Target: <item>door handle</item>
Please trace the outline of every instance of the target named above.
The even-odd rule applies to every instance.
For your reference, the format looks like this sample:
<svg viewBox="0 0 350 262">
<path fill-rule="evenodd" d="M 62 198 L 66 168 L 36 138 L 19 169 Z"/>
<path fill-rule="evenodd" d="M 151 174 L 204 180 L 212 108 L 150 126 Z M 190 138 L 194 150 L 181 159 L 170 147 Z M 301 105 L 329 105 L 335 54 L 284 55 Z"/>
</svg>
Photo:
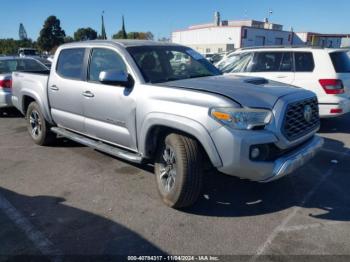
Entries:
<svg viewBox="0 0 350 262">
<path fill-rule="evenodd" d="M 90 91 L 85 91 L 84 93 L 83 91 L 83 96 L 91 98 L 92 97 L 94 97 L 94 94 Z"/>
<path fill-rule="evenodd" d="M 51 87 L 50 85 L 50 89 L 54 91 L 58 91 L 59 89 L 56 85 L 52 85 Z"/>
<path fill-rule="evenodd" d="M 288 77 L 284 75 L 281 75 L 277 76 L 277 78 L 286 78 Z"/>
</svg>

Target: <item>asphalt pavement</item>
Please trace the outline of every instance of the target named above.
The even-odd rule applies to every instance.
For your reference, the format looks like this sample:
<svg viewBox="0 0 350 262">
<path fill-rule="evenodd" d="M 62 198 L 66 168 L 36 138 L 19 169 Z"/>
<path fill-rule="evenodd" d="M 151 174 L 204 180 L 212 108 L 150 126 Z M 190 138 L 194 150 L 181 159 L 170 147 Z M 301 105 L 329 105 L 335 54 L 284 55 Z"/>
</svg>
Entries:
<svg viewBox="0 0 350 262">
<path fill-rule="evenodd" d="M 278 255 L 284 259 L 293 258 L 297 255 L 350 255 L 350 115 L 335 119 L 323 120 L 319 134 L 324 137 L 326 142 L 323 150 L 308 164 L 289 176 L 274 182 L 263 184 L 242 180 L 213 172 L 205 173 L 205 184 L 201 199 L 193 207 L 178 211 L 162 205 L 156 189 L 152 165 L 135 165 L 61 138 L 55 146 L 41 147 L 34 144 L 27 133 L 24 119 L 13 112 L 0 118 L 0 260 L 5 260 L 14 255 L 154 255 L 229 255 L 221 259 L 231 261 L 239 255 L 248 256 L 250 260 L 257 260 L 261 257 L 272 259 L 269 255 Z"/>
</svg>

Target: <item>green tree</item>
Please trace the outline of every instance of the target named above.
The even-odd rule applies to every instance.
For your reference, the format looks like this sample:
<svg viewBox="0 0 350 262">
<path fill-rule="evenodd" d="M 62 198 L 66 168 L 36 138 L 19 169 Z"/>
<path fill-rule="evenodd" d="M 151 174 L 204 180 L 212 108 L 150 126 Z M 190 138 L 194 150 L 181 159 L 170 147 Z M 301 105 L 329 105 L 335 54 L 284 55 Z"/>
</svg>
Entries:
<svg viewBox="0 0 350 262">
<path fill-rule="evenodd" d="M 31 47 L 29 48 L 35 47 L 35 43 L 33 43 L 31 39 L 20 40 L 8 39 L 0 39 L 0 54 L 11 55 L 15 55 L 18 53 L 18 49 L 22 47 Z"/>
<path fill-rule="evenodd" d="M 74 40 L 77 41 L 95 40 L 97 37 L 97 32 L 93 29 L 89 27 L 87 28 L 79 28 L 74 34 Z"/>
<path fill-rule="evenodd" d="M 103 17 L 104 12 L 103 10 L 101 18 L 102 20 L 101 31 L 101 35 L 97 38 L 105 40 L 107 39 L 107 37 L 104 23 L 104 15 Z"/>
<path fill-rule="evenodd" d="M 122 15 L 122 29 L 117 32 L 117 33 L 112 36 L 113 39 L 127 39 L 128 37 L 127 33 L 125 29 L 124 15 L 123 17 Z"/>
<path fill-rule="evenodd" d="M 37 43 L 41 50 L 49 51 L 58 46 L 64 43 L 65 33 L 65 31 L 61 28 L 60 24 L 60 20 L 55 16 L 49 16 L 44 23 L 42 30 L 40 32 L 39 39 L 38 37 Z"/>
<path fill-rule="evenodd" d="M 149 40 L 153 40 L 154 38 L 153 34 L 150 32 L 129 32 L 127 35 L 128 39 L 134 39 Z"/>
<path fill-rule="evenodd" d="M 69 43 L 74 42 L 74 39 L 70 36 L 66 36 L 64 39 L 64 43 Z"/>
</svg>

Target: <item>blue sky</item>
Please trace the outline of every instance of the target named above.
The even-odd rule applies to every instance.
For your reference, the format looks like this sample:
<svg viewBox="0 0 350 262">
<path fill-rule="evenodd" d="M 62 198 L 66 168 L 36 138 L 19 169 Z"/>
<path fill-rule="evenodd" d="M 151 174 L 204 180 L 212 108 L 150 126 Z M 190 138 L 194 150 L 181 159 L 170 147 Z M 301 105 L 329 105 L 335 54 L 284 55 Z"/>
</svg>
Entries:
<svg viewBox="0 0 350 262">
<path fill-rule="evenodd" d="M 268 10 L 272 9 L 271 21 L 285 25 L 284 29 L 289 30 L 291 26 L 297 31 L 309 31 L 325 33 L 350 33 L 349 19 L 350 1 L 346 0 L 319 0 L 315 1 L 305 0 L 284 1 L 280 0 L 247 0 L 241 1 L 225 0 L 116 0 L 23 0 L 0 0 L 1 11 L 0 38 L 18 38 L 19 23 L 23 23 L 30 38 L 36 39 L 45 19 L 50 15 L 56 15 L 61 21 L 61 25 L 67 35 L 73 35 L 75 30 L 81 27 L 91 27 L 100 32 L 101 24 L 101 12 L 105 10 L 105 20 L 106 30 L 109 37 L 121 28 L 121 17 L 124 13 L 127 31 L 151 31 L 156 38 L 163 37 L 169 37 L 172 30 L 184 28 L 190 25 L 212 21 L 214 11 L 220 11 L 222 19 L 231 20 L 249 18 L 260 20 L 267 16 Z"/>
</svg>

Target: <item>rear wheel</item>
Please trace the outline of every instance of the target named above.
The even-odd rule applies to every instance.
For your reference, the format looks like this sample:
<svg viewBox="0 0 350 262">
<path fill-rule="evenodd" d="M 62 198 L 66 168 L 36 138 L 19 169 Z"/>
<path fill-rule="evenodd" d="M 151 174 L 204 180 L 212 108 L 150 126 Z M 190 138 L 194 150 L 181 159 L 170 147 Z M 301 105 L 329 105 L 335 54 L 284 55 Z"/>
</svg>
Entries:
<svg viewBox="0 0 350 262">
<path fill-rule="evenodd" d="M 201 168 L 202 153 L 201 149 L 197 141 L 187 136 L 172 133 L 166 136 L 162 144 L 158 149 L 155 164 L 155 173 L 158 190 L 164 202 L 169 206 L 175 208 L 182 208 L 192 205 L 198 198 L 200 194 L 202 185 L 202 166 Z"/>
<path fill-rule="evenodd" d="M 27 126 L 27 127 L 29 134 L 36 144 L 41 145 L 48 145 L 52 143 L 55 139 L 55 135 L 49 130 L 50 126 L 48 122 L 45 119 L 41 111 L 39 105 L 35 102 L 33 102 L 29 104 L 26 114 Z"/>
</svg>

